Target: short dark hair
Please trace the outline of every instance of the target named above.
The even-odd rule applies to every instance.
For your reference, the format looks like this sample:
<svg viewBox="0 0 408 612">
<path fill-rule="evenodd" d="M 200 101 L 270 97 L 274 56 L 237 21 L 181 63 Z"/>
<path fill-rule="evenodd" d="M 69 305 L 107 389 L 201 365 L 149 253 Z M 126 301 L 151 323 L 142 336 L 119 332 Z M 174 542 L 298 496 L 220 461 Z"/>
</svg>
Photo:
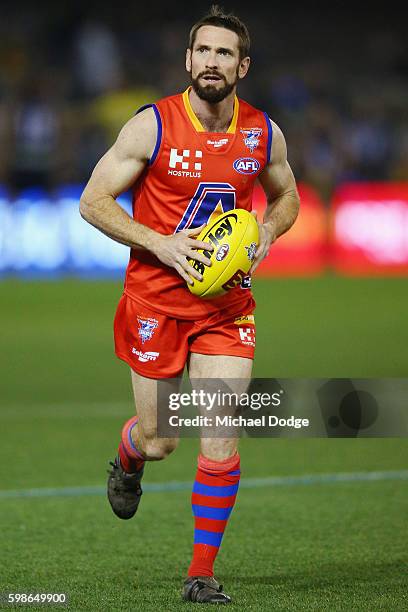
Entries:
<svg viewBox="0 0 408 612">
<path fill-rule="evenodd" d="M 236 16 L 232 13 L 226 14 L 220 6 L 216 5 L 212 5 L 209 13 L 193 25 L 190 31 L 189 42 L 189 47 L 192 51 L 198 30 L 202 27 L 208 25 L 225 28 L 236 33 L 239 39 L 239 48 L 240 60 L 249 55 L 250 45 L 250 38 L 247 26 Z"/>
</svg>

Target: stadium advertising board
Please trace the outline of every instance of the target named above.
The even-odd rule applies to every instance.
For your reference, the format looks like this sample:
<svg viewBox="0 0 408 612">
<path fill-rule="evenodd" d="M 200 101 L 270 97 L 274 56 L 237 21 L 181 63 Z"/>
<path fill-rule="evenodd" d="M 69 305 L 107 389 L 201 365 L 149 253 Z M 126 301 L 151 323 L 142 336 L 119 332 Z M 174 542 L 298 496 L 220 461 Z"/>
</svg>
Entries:
<svg viewBox="0 0 408 612">
<path fill-rule="evenodd" d="M 354 275 L 408 275 L 408 183 L 349 183 L 339 187 L 335 193 L 332 206 L 331 231 L 331 258 L 334 269 L 341 274 Z"/>
<path fill-rule="evenodd" d="M 299 184 L 301 203 L 299 216 L 293 228 L 273 245 L 269 257 L 260 264 L 257 274 L 261 276 L 304 276 L 321 274 L 330 267 L 340 274 L 353 275 L 408 275 L 408 183 L 350 183 L 339 187 L 335 193 L 331 209 L 326 209 L 316 193 L 309 185 Z M 32 277 L 57 277 L 63 275 L 86 277 L 110 277 L 123 275 L 128 261 L 128 248 L 111 240 L 83 221 L 78 212 L 78 202 L 83 186 L 62 186 L 51 194 L 35 188 L 25 190 L 15 198 L 0 188 L 0 274 Z M 254 193 L 254 208 L 258 213 L 258 219 L 262 219 L 266 203 L 262 188 L 257 184 Z M 126 210 L 131 211 L 130 195 L 120 196 L 119 201 Z"/>
<path fill-rule="evenodd" d="M 301 203 L 299 214 L 297 219 L 291 230 L 281 237 L 272 247 L 269 256 L 260 264 L 257 274 L 264 276 L 303 276 L 316 275 L 323 272 L 327 264 L 328 247 L 327 238 L 327 212 L 321 200 L 314 189 L 308 185 L 300 183 L 298 187 Z M 254 191 L 253 206 L 258 214 L 258 219 L 262 221 L 266 203 L 266 198 L 261 186 L 257 185 Z"/>
<path fill-rule="evenodd" d="M 13 200 L 6 192 L 0 193 L 0 273 L 24 276 L 48 276 L 70 275 L 90 277 L 123 275 L 129 256 L 128 248 L 111 240 L 83 221 L 78 212 L 78 204 L 82 186 L 63 186 L 50 195 L 37 188 L 27 189 Z M 302 205 L 299 217 L 293 229 L 273 246 L 270 257 L 259 267 L 259 275 L 304 275 L 320 273 L 324 269 L 326 257 L 326 214 L 322 204 L 313 190 L 305 185 L 300 185 Z M 265 206 L 265 199 L 261 187 L 257 185 L 254 195 L 254 207 L 258 212 L 258 218 L 262 219 Z M 119 198 L 119 202 L 130 212 L 131 208 L 130 196 L 126 195 Z"/>
<path fill-rule="evenodd" d="M 106 277 L 123 274 L 128 261 L 129 249 L 111 240 L 82 220 L 78 208 L 79 199 L 82 192 L 82 186 L 58 188 L 52 196 L 39 189 L 27 189 L 16 199 L 11 201 L 6 194 L 0 195 L 0 273 L 22 276 L 47 277 L 66 275 L 89 277 Z M 120 197 L 118 202 L 130 212 L 131 206 L 129 197 Z"/>
</svg>

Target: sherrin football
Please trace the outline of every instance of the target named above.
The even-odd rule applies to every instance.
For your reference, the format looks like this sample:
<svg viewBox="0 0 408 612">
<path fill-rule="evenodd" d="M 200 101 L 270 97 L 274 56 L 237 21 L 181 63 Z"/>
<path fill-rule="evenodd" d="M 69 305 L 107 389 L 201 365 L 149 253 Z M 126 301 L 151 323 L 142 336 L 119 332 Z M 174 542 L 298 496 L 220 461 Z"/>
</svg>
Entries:
<svg viewBox="0 0 408 612">
<path fill-rule="evenodd" d="M 197 237 L 200 241 L 209 242 L 214 246 L 214 251 L 200 251 L 211 260 L 212 266 L 206 266 L 202 263 L 192 259 L 188 261 L 203 277 L 203 281 L 194 280 L 194 285 L 188 285 L 189 290 L 195 295 L 202 298 L 211 298 L 225 294 L 228 290 L 240 285 L 248 273 L 253 261 L 259 238 L 257 221 L 251 213 L 243 209 L 234 209 L 218 216 L 207 225 Z"/>
</svg>

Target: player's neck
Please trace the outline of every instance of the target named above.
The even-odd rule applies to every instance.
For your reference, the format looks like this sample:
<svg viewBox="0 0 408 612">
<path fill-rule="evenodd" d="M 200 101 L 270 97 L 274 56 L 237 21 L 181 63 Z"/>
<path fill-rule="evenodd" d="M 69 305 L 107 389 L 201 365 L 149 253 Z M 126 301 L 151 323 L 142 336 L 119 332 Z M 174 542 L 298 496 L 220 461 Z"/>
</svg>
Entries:
<svg viewBox="0 0 408 612">
<path fill-rule="evenodd" d="M 211 132 L 227 132 L 233 116 L 234 108 L 235 89 L 223 100 L 216 104 L 209 103 L 201 99 L 191 87 L 189 93 L 189 97 L 191 106 L 195 114 L 206 131 Z"/>
</svg>

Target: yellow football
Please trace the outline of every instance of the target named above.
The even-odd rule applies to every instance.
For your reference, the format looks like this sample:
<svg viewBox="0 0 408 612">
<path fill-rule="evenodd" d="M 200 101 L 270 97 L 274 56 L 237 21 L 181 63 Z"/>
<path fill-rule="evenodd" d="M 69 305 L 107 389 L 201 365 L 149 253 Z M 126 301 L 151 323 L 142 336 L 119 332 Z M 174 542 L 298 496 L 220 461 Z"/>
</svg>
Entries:
<svg viewBox="0 0 408 612">
<path fill-rule="evenodd" d="M 259 239 L 257 220 L 251 213 L 243 209 L 234 209 L 220 215 L 207 226 L 197 237 L 200 241 L 208 242 L 214 246 L 214 251 L 200 251 L 211 260 L 212 266 L 206 266 L 202 263 L 189 258 L 190 264 L 202 275 L 203 281 L 194 280 L 194 285 L 188 285 L 189 290 L 196 296 L 204 298 L 211 298 L 224 294 L 229 290 L 241 284 L 247 275 L 252 264 Z"/>
</svg>

